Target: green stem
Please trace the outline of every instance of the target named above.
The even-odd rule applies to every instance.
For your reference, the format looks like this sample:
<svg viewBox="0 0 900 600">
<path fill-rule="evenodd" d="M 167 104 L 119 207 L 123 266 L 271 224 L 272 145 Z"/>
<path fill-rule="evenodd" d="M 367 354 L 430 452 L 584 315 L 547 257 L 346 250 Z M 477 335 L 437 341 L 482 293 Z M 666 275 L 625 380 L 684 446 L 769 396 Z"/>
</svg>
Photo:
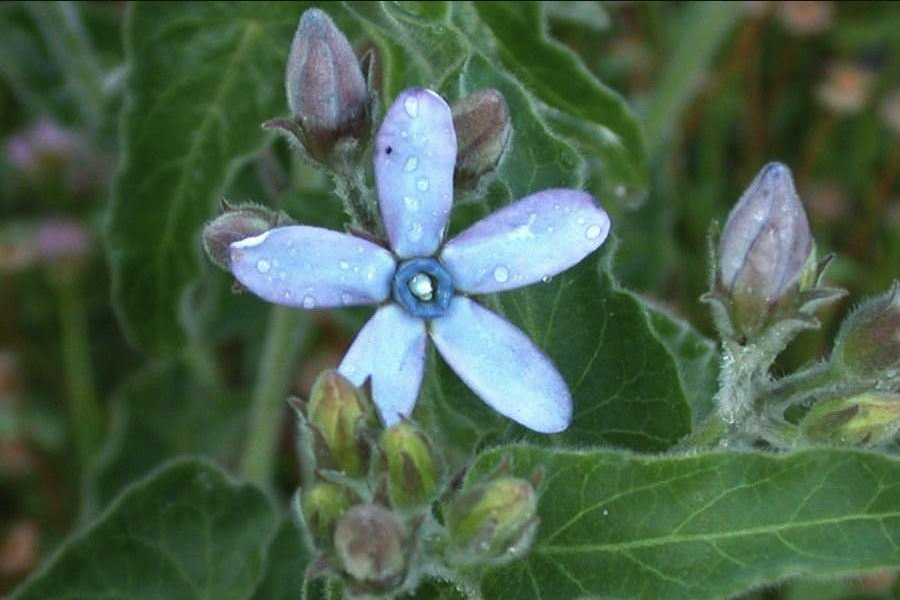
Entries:
<svg viewBox="0 0 900 600">
<path fill-rule="evenodd" d="M 88 464 L 101 440 L 103 415 L 95 393 L 90 352 L 89 332 L 82 291 L 77 279 L 58 281 L 57 287 L 62 345 L 62 358 L 69 400 L 70 419 L 77 452 L 82 469 Z"/>
<path fill-rule="evenodd" d="M 286 396 L 293 371 L 296 356 L 309 321 L 307 315 L 302 311 L 286 307 L 276 306 L 271 310 L 262 354 L 259 364 L 251 409 L 250 426 L 240 467 L 240 474 L 250 482 L 265 485 L 269 483 L 276 454 L 277 437 L 281 429 L 281 420 L 284 413 Z"/>
<path fill-rule="evenodd" d="M 770 408 L 783 410 L 791 405 L 800 403 L 819 392 L 825 387 L 841 382 L 842 377 L 831 364 L 822 362 L 794 373 L 772 383 L 769 389 L 762 394 L 762 399 Z"/>
</svg>

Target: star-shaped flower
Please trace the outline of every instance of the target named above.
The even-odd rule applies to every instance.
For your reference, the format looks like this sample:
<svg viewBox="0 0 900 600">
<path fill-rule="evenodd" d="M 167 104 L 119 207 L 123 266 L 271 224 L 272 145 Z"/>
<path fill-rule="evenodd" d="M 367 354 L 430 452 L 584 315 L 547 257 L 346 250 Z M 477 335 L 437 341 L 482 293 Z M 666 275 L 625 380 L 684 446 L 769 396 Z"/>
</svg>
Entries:
<svg viewBox="0 0 900 600">
<path fill-rule="evenodd" d="M 373 399 L 387 427 L 413 412 L 423 377 L 428 337 L 452 369 L 484 401 L 500 413 L 535 431 L 551 433 L 564 430 L 571 422 L 572 406 L 569 388 L 552 363 L 522 331 L 469 297 L 522 287 L 554 275 L 579 262 L 603 243 L 609 230 L 609 217 L 587 192 L 555 188 L 532 194 L 495 212 L 445 243 L 444 234 L 453 201 L 453 177 L 458 148 L 450 106 L 436 93 L 426 89 L 409 89 L 399 95 L 384 119 L 374 147 L 375 178 L 382 218 L 391 249 L 349 234 L 303 225 L 282 227 L 231 244 L 231 271 L 246 288 L 270 302 L 310 309 L 357 305 L 379 305 L 374 315 L 361 330 L 340 365 L 338 371 L 359 386 L 370 377 Z"/>
</svg>

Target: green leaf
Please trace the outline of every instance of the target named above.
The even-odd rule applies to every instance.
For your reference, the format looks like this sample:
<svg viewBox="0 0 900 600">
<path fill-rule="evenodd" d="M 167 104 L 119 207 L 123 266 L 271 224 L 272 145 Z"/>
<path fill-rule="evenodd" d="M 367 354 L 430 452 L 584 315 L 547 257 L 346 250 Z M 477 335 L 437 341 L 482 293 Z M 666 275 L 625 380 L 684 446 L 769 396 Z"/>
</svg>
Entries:
<svg viewBox="0 0 900 600">
<path fill-rule="evenodd" d="M 129 484 L 141 478 L 163 463 L 181 454 L 204 455 L 224 463 L 232 460 L 242 447 L 247 409 L 247 398 L 233 393 L 213 390 L 196 383 L 190 372 L 181 364 L 171 359 L 148 364 L 133 375 L 119 388 L 113 399 L 113 416 L 108 437 L 95 466 L 91 470 L 85 488 L 85 512 L 93 514 L 105 507 Z"/>
<path fill-rule="evenodd" d="M 184 343 L 184 334 L 179 323 L 179 308 L 185 289 L 199 274 L 199 231 L 238 162 L 259 149 L 268 138 L 260 128 L 261 122 L 286 111 L 282 81 L 289 44 L 302 7 L 301 3 L 176 3 L 138 2 L 130 10 L 125 36 L 129 69 L 126 106 L 122 121 L 123 158 L 115 177 L 113 197 L 105 229 L 113 279 L 113 295 L 121 321 L 133 342 L 153 353 L 172 353 Z"/>
<path fill-rule="evenodd" d="M 265 496 L 254 488 L 234 482 L 214 466 L 197 460 L 187 460 L 171 464 L 126 491 L 95 523 L 63 545 L 47 566 L 13 596 L 14 600 L 95 599 L 100 598 L 190 600 L 249 600 L 264 569 L 265 552 L 275 527 L 273 511 Z"/>
<path fill-rule="evenodd" d="M 298 600 L 303 589 L 306 571 L 311 559 L 310 552 L 303 542 L 300 529 L 292 520 L 285 520 L 281 525 L 276 536 L 269 547 L 265 573 L 251 600 Z"/>
<path fill-rule="evenodd" d="M 532 550 L 524 559 L 488 571 L 481 586 L 486 600 L 596 597 L 626 599 L 710 600 L 730 597 L 742 591 L 798 575 L 831 577 L 900 567 L 900 460 L 882 455 L 848 450 L 816 449 L 779 456 L 761 453 L 712 453 L 694 456 L 649 458 L 611 451 L 575 452 L 516 446 L 485 453 L 474 466 L 469 482 L 490 472 L 505 454 L 512 457 L 516 472 L 524 476 L 540 465 L 548 473 L 539 502 L 540 525 Z"/>
</svg>

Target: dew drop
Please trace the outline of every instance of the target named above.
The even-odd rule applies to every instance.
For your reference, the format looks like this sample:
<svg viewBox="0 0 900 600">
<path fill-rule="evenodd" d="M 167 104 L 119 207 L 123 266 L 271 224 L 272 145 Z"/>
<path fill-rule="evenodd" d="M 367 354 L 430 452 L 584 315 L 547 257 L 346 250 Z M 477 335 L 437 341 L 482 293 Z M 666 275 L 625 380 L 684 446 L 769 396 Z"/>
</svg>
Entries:
<svg viewBox="0 0 900 600">
<path fill-rule="evenodd" d="M 349 264 L 347 261 L 341 260 L 339 264 L 339 265 L 342 270 L 346 270 L 349 269 Z"/>
<path fill-rule="evenodd" d="M 601 235 L 602 229 L 599 225 L 593 225 L 588 227 L 585 234 L 588 239 L 595 239 Z"/>
<path fill-rule="evenodd" d="M 403 198 L 406 208 L 410 211 L 417 211 L 419 208 L 419 203 L 417 199 L 413 197 L 409 196 L 404 196 Z"/>
<path fill-rule="evenodd" d="M 609 513 L 610 512 L 606 509 L 605 508 L 602 512 L 603 516 L 607 516 Z"/>
<path fill-rule="evenodd" d="M 308 295 L 303 298 L 302 304 L 304 308 L 308 309 L 312 309 L 317 305 L 315 300 L 312 296 Z"/>
<path fill-rule="evenodd" d="M 494 278 L 497 282 L 502 283 L 506 282 L 509 278 L 509 270 L 505 266 L 499 265 L 494 268 L 493 274 Z"/>
<path fill-rule="evenodd" d="M 428 179 L 423 177 L 423 178 L 418 179 L 416 186 L 417 186 L 417 189 L 423 192 L 428 191 L 430 184 Z"/>
<path fill-rule="evenodd" d="M 408 96 L 404 101 L 404 106 L 405 110 L 410 117 L 415 118 L 418 113 L 419 104 L 417 98 L 413 96 Z"/>
<path fill-rule="evenodd" d="M 423 232 L 422 226 L 417 223 L 413 223 L 409 229 L 409 237 L 411 241 L 418 241 L 422 238 Z"/>
<path fill-rule="evenodd" d="M 586 222 L 584 217 L 579 217 L 576 221 L 578 225 L 582 225 Z"/>
<path fill-rule="evenodd" d="M 280 272 L 278 276 L 281 281 L 286 281 L 287 277 L 287 273 L 283 271 L 281 272 Z"/>
<path fill-rule="evenodd" d="M 408 132 L 404 131 L 401 132 L 401 137 L 404 138 L 408 138 Z"/>
<path fill-rule="evenodd" d="M 264 259 L 260 259 L 256 264 L 257 270 L 261 273 L 266 273 L 271 269 L 271 265 L 268 261 Z"/>
<path fill-rule="evenodd" d="M 292 295 L 291 291 L 287 290 L 286 289 L 283 293 L 284 300 L 285 299 L 289 299 L 293 296 Z"/>
<path fill-rule="evenodd" d="M 418 158 L 414 156 L 410 156 L 406 161 L 404 167 L 405 171 L 410 172 L 414 171 L 418 165 Z"/>
<path fill-rule="evenodd" d="M 548 275 L 546 275 L 541 278 L 541 281 L 545 283 L 549 283 L 552 279 L 552 277 Z"/>
<path fill-rule="evenodd" d="M 342 304 L 346 305 L 350 304 L 350 303 L 352 299 L 349 293 L 345 292 L 342 292 L 340 296 Z"/>
</svg>

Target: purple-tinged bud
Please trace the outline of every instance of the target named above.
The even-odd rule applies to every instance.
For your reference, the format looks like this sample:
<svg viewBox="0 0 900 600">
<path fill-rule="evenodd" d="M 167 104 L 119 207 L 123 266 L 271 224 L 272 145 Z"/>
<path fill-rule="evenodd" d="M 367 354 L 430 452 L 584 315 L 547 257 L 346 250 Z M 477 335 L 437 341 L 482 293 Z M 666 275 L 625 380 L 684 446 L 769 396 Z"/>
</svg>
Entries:
<svg viewBox="0 0 900 600">
<path fill-rule="evenodd" d="M 721 288 L 730 301 L 733 319 L 738 328 L 746 333 L 754 332 L 765 323 L 774 307 L 797 293 L 801 286 L 801 280 L 812 262 L 813 244 L 806 215 L 795 190 L 790 170 L 782 163 L 770 163 L 761 170 L 730 214 L 720 241 L 718 275 Z"/>
<path fill-rule="evenodd" d="M 224 270 L 230 270 L 230 245 L 235 242 L 261 234 L 273 228 L 284 225 L 289 224 L 290 220 L 283 214 L 259 205 L 250 204 L 233 206 L 223 202 L 224 212 L 204 226 L 202 238 L 204 248 L 211 261 Z"/>
<path fill-rule="evenodd" d="M 370 98 L 364 75 L 348 40 L 324 11 L 313 8 L 303 13 L 291 47 L 286 78 L 287 98 L 291 112 L 302 133 L 304 145 L 312 156 L 320 160 L 327 158 L 339 140 L 346 138 L 361 139 L 368 135 Z"/>
<path fill-rule="evenodd" d="M 831 359 L 846 375 L 859 379 L 875 381 L 885 379 L 900 379 L 900 283 L 895 282 L 891 290 L 864 303 L 849 315 L 842 324 L 836 339 Z"/>
<path fill-rule="evenodd" d="M 407 545 L 405 528 L 395 515 L 386 509 L 377 505 L 365 504 L 352 507 L 338 522 L 334 536 L 334 546 L 341 568 L 351 579 L 355 586 L 370 592 L 382 592 L 391 590 L 402 584 L 407 564 Z"/>
<path fill-rule="evenodd" d="M 499 161 L 507 144 L 511 130 L 509 113 L 504 97 L 497 89 L 484 89 L 464 98 L 452 107 L 453 119 L 458 145 L 455 175 L 456 185 L 465 187 L 474 185 L 481 176 L 493 170 Z"/>
<path fill-rule="evenodd" d="M 500 559 L 523 552 L 530 545 L 537 527 L 537 493 L 529 480 L 505 476 L 499 476 L 462 493 L 446 507 L 445 516 L 455 554 L 455 559 L 461 562 L 476 562 L 493 559 Z"/>
<path fill-rule="evenodd" d="M 319 548 L 330 548 L 336 524 L 343 514 L 349 509 L 351 504 L 348 490 L 332 483 L 318 482 L 302 492 L 301 504 L 304 520 L 310 534 Z"/>
<path fill-rule="evenodd" d="M 49 219 L 40 223 L 36 233 L 36 240 L 37 254 L 41 260 L 49 262 L 59 260 L 79 260 L 88 254 L 91 244 L 89 235 L 85 227 L 77 221 L 58 218 L 60 219 Z"/>
<path fill-rule="evenodd" d="M 374 410 L 363 391 L 357 387 L 335 370 L 326 370 L 318 377 L 312 388 L 307 409 L 307 418 L 311 427 L 317 432 L 327 454 L 337 469 L 352 477 L 360 477 L 367 475 L 370 452 L 368 444 L 362 435 L 365 428 L 375 423 Z"/>
<path fill-rule="evenodd" d="M 822 401 L 814 405 L 800 423 L 800 430 L 810 442 L 852 446 L 875 446 L 891 440 L 900 428 L 900 394 L 876 392 L 868 392 L 847 398 Z"/>
<path fill-rule="evenodd" d="M 429 439 L 409 422 L 401 422 L 383 431 L 380 444 L 386 459 L 388 471 L 388 489 L 392 505 L 399 508 L 407 508 L 425 505 L 433 501 L 439 492 L 441 473 L 439 460 Z"/>
</svg>

